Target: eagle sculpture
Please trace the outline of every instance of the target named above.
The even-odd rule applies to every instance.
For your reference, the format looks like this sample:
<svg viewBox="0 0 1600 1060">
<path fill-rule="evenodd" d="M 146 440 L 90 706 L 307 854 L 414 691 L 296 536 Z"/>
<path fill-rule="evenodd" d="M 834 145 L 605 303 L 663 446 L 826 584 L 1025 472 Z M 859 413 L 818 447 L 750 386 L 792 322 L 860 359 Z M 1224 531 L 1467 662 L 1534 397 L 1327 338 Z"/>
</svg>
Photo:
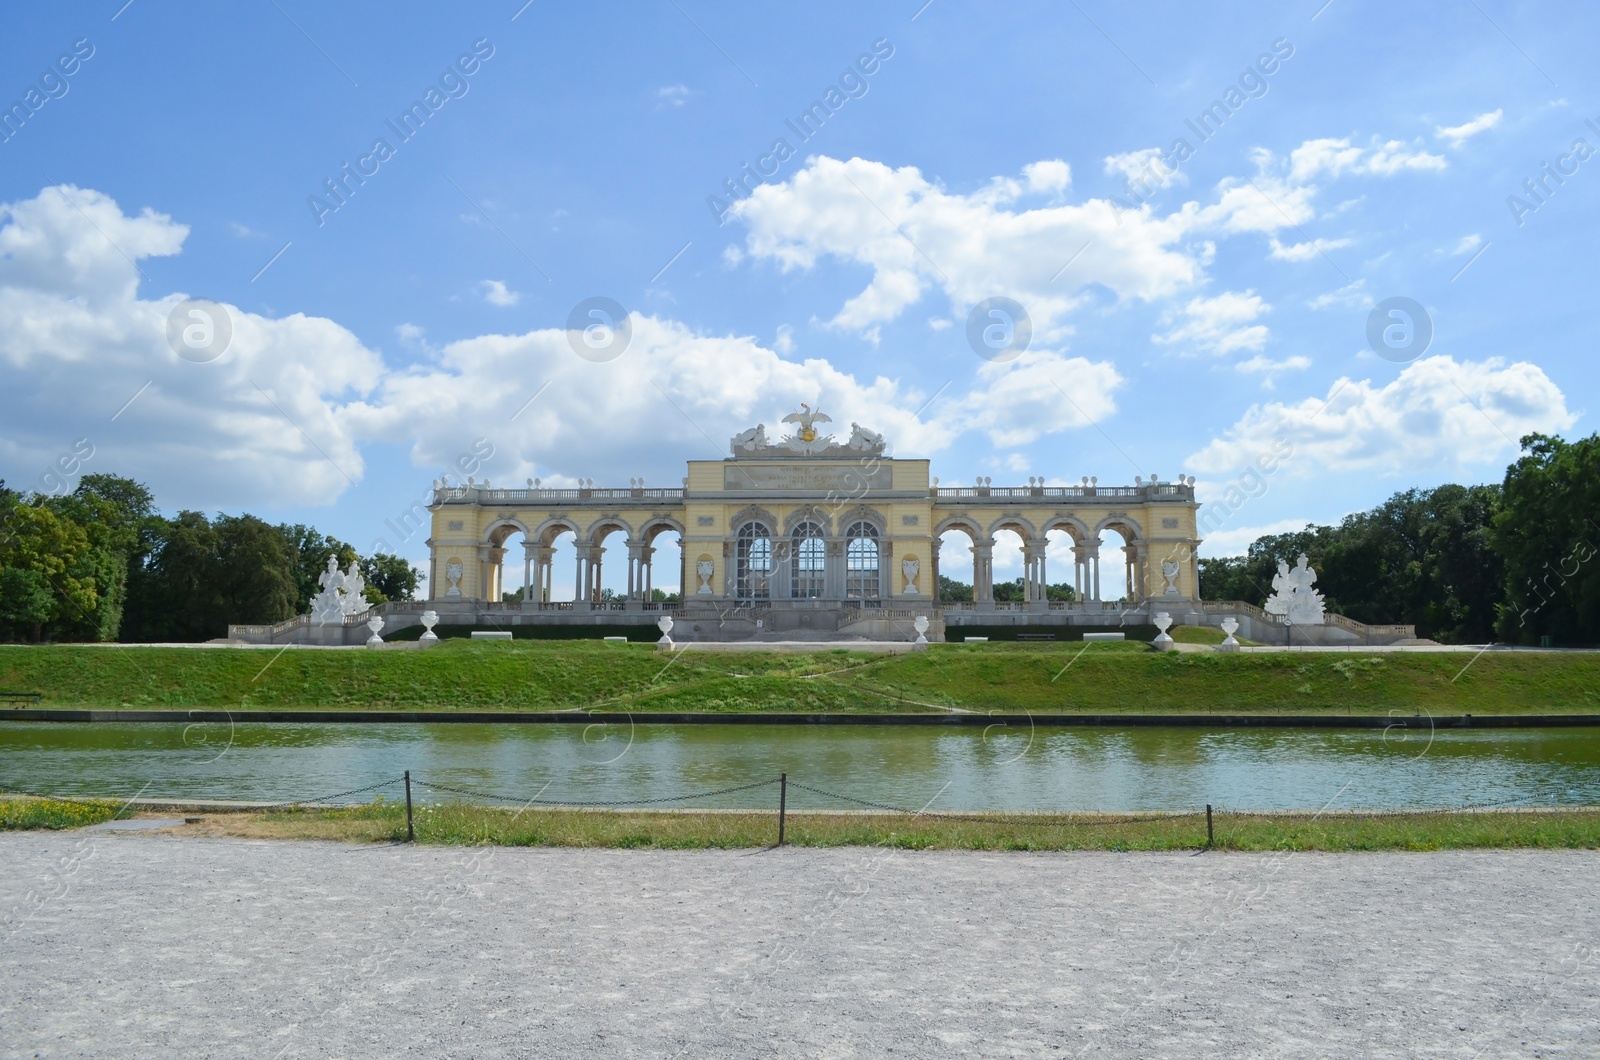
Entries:
<svg viewBox="0 0 1600 1060">
<path fill-rule="evenodd" d="M 799 436 L 800 440 L 807 443 L 814 442 L 817 436 L 814 424 L 820 422 L 825 423 L 832 422 L 830 417 L 820 411 L 812 411 L 807 403 L 801 403 L 801 411 L 785 416 L 781 422 L 788 423 L 796 423 L 800 425 Z"/>
</svg>

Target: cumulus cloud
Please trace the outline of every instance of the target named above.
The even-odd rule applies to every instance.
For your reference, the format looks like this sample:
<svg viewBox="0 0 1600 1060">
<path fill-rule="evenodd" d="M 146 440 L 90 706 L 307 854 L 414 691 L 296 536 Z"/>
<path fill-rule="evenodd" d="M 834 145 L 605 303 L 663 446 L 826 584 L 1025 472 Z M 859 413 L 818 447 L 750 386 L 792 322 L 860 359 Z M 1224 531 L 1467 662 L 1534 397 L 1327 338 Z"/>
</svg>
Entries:
<svg viewBox="0 0 1600 1060">
<path fill-rule="evenodd" d="M 1410 364 L 1392 381 L 1379 387 L 1370 380 L 1338 379 L 1325 397 L 1309 397 L 1297 403 L 1271 403 L 1253 406 L 1221 436 L 1187 458 L 1186 464 L 1200 473 L 1222 475 L 1241 468 L 1282 437 L 1294 445 L 1293 469 L 1304 471 L 1395 473 L 1421 466 L 1447 467 L 1484 464 L 1514 456 L 1520 436 L 1532 432 L 1558 432 L 1572 427 L 1577 417 L 1568 411 L 1563 394 L 1538 366 L 1525 362 L 1507 363 L 1499 358 L 1458 363 L 1448 356 L 1433 356 Z"/>
<path fill-rule="evenodd" d="M 1271 249 L 1269 255 L 1271 259 L 1295 262 L 1302 262 L 1314 259 L 1322 255 L 1325 251 L 1350 245 L 1353 241 L 1347 238 L 1308 241 L 1287 245 L 1280 242 L 1275 236 L 1269 240 Z"/>
<path fill-rule="evenodd" d="M 1036 193 L 1057 193 L 1067 189 L 1071 182 L 1071 173 L 1069 164 L 1061 160 L 1046 160 L 1028 164 L 1023 169 L 1023 175 L 1029 190 Z"/>
<path fill-rule="evenodd" d="M 482 280 L 478 286 L 484 301 L 489 304 L 501 307 L 509 307 L 514 306 L 520 301 L 521 293 L 509 289 L 504 282 L 497 280 Z"/>
<path fill-rule="evenodd" d="M 1252 290 L 1241 292 L 1227 292 L 1211 298 L 1198 297 L 1191 300 L 1182 308 L 1181 313 L 1169 314 L 1166 321 L 1175 325 L 1168 332 L 1152 336 L 1154 342 L 1166 345 L 1185 345 L 1222 354 L 1242 349 L 1259 350 L 1264 346 L 1269 334 L 1267 326 L 1251 323 L 1272 308 Z"/>
<path fill-rule="evenodd" d="M 682 456 L 724 456 L 727 438 L 761 420 L 777 435 L 779 419 L 802 401 L 830 412 L 841 435 L 853 420 L 885 434 L 900 455 L 929 454 L 974 431 L 1009 447 L 1114 414 L 1113 391 L 1123 382 L 1111 365 L 1034 350 L 1008 365 L 984 363 L 970 384 L 937 397 L 885 377 L 857 377 L 818 357 L 796 362 L 746 336 L 706 335 L 673 320 L 634 314 L 631 344 L 621 358 L 597 364 L 575 355 L 561 326 L 435 344 L 414 324 L 398 325 L 395 338 L 415 363 L 393 366 L 334 321 L 296 314 L 274 320 L 224 304 L 232 326 L 232 343 L 221 357 L 204 365 L 179 358 L 167 342 L 167 318 L 185 295 L 140 298 L 137 260 L 180 252 L 187 229 L 152 211 L 130 218 L 109 196 L 65 186 L 45 189 L 37 198 L 0 207 L 0 360 L 9 382 L 0 392 L 0 462 L 14 486 L 28 488 L 28 467 L 43 468 L 81 436 L 97 450 L 89 470 L 119 471 L 146 480 L 166 504 L 203 507 L 330 503 L 363 476 L 362 445 L 378 442 L 409 445 L 412 461 L 435 477 L 450 471 L 480 437 L 495 447 L 484 473 L 501 480 L 537 475 L 556 481 L 647 473 L 675 483 Z M 773 345 L 793 353 L 792 332 L 785 326 Z"/>
<path fill-rule="evenodd" d="M 1459 147 L 1469 138 L 1494 127 L 1498 124 L 1503 115 L 1503 109 L 1498 109 L 1484 113 L 1460 125 L 1448 127 L 1438 127 L 1435 133 L 1436 137 L 1450 141 L 1452 147 Z"/>
<path fill-rule="evenodd" d="M 1418 147 L 1411 147 L 1398 140 L 1390 140 L 1380 144 L 1375 140 L 1371 147 L 1352 146 L 1348 138 L 1320 138 L 1306 141 L 1290 152 L 1290 178 L 1297 182 L 1308 182 L 1324 175 L 1334 179 L 1347 172 L 1376 176 L 1391 176 L 1409 170 L 1442 170 L 1448 166 L 1445 158 Z"/>
<path fill-rule="evenodd" d="M 232 342 L 220 359 L 202 365 L 178 357 L 166 340 L 167 317 L 186 297 L 178 292 L 155 299 L 139 298 L 140 259 L 179 253 L 189 229 L 149 209 L 130 217 L 108 195 L 64 184 L 45 189 L 35 198 L 0 207 L 0 362 L 9 378 L 0 396 L 6 429 L 0 455 L 9 467 L 41 466 L 78 437 L 87 437 L 97 452 L 87 471 L 137 470 L 167 504 L 187 505 L 315 503 L 329 501 L 363 473 L 362 458 L 342 417 L 345 401 L 371 388 L 383 368 L 377 355 L 337 323 L 296 314 L 275 320 L 224 305 L 232 326 Z M 34 485 L 17 477 L 14 486 Z"/>
</svg>

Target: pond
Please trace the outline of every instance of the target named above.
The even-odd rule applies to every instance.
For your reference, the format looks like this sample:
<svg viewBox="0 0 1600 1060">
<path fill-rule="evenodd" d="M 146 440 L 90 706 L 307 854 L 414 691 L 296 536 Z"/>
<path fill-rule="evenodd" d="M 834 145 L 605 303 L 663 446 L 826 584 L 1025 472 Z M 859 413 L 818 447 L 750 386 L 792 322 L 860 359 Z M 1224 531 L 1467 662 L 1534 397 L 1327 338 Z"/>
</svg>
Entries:
<svg viewBox="0 0 1600 1060">
<path fill-rule="evenodd" d="M 794 781 L 859 799 L 929 810 L 1185 810 L 1204 806 L 1262 810 L 1438 808 L 1480 805 L 1591 805 L 1600 803 L 1600 729 L 1416 730 L 951 727 L 886 725 L 560 724 L 26 723 L 0 723 L 0 787 L 57 794 L 283 801 L 324 797 L 397 777 L 411 769 L 418 800 L 435 801 L 461 797 L 421 786 L 423 782 L 522 799 L 633 803 L 775 779 L 783 771 Z M 766 787 L 664 805 L 691 807 L 772 807 L 777 789 Z M 795 809 L 852 807 L 791 785 L 788 804 Z M 386 798 L 399 797 L 398 785 L 382 789 Z"/>
</svg>

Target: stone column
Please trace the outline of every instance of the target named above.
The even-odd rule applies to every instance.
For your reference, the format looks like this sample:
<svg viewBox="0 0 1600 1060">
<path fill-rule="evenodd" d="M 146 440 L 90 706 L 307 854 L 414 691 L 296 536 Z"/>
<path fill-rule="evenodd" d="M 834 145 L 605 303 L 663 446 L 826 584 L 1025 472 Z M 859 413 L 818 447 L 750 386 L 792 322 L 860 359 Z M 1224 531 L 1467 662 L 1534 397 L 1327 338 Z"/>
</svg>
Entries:
<svg viewBox="0 0 1600 1060">
<path fill-rule="evenodd" d="M 940 550 L 942 539 L 936 535 L 931 537 L 929 545 L 929 570 L 930 574 L 929 589 L 929 598 L 936 601 L 939 599 L 940 576 L 939 567 Z"/>
<path fill-rule="evenodd" d="M 1094 538 L 1086 547 L 1086 554 L 1091 594 L 1090 599 L 1097 604 L 1101 601 L 1099 558 L 1100 539 Z"/>
<path fill-rule="evenodd" d="M 826 599 L 841 599 L 845 597 L 845 540 L 837 538 L 824 538 L 824 584 L 822 596 Z"/>
<path fill-rule="evenodd" d="M 537 546 L 524 540 L 523 546 L 524 552 L 524 586 L 522 596 L 524 604 L 533 600 L 535 595 L 534 582 L 534 574 Z"/>
<path fill-rule="evenodd" d="M 641 599 L 650 600 L 653 593 L 653 556 L 655 549 L 652 545 L 645 544 L 640 546 L 640 560 L 642 581 Z"/>
<path fill-rule="evenodd" d="M 993 602 L 992 583 L 992 560 L 993 538 L 986 538 L 983 542 L 972 546 L 974 579 L 974 602 Z"/>
<path fill-rule="evenodd" d="M 626 599 L 631 600 L 642 599 L 643 578 L 641 569 L 640 542 L 629 538 L 626 543 L 627 555 Z"/>
</svg>

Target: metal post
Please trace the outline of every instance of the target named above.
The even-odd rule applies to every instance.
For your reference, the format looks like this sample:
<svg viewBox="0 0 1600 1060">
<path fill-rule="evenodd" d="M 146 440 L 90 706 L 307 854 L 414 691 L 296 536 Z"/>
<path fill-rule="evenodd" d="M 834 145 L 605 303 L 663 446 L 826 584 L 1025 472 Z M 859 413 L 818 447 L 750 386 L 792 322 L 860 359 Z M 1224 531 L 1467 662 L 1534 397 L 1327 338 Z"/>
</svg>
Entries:
<svg viewBox="0 0 1600 1060">
<path fill-rule="evenodd" d="M 787 784 L 787 772 L 780 774 L 780 800 L 778 828 L 778 846 L 784 845 L 785 837 L 786 798 Z"/>
<path fill-rule="evenodd" d="M 412 803 L 411 782 L 410 771 L 406 770 L 404 774 L 406 805 L 407 831 L 407 842 L 414 842 L 413 809 Z"/>
<path fill-rule="evenodd" d="M 1207 839 L 1207 848 L 1213 847 L 1214 837 L 1213 824 L 1212 805 L 1207 803 L 1206 807 Z"/>
</svg>

